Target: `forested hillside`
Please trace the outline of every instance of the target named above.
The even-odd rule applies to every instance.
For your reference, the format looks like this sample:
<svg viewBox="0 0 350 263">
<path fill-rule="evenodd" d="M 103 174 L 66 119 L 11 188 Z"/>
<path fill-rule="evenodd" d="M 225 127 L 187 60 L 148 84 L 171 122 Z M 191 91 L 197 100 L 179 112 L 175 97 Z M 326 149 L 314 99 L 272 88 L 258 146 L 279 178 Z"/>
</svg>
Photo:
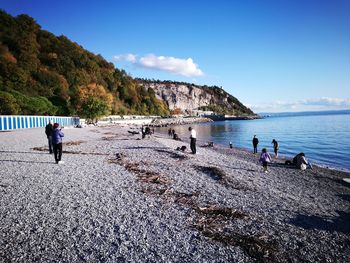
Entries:
<svg viewBox="0 0 350 263">
<path fill-rule="evenodd" d="M 153 90 L 140 87 L 134 79 L 127 75 L 125 71 L 116 69 L 113 64 L 108 62 L 99 55 L 95 55 L 63 36 L 57 37 L 51 33 L 41 29 L 39 25 L 29 15 L 21 15 L 13 17 L 0 9 L 0 114 L 29 114 L 52 115 L 77 115 L 92 118 L 105 114 L 122 114 L 167 115 L 169 111 L 167 105 L 162 101 L 156 98 Z"/>
<path fill-rule="evenodd" d="M 73 42 L 64 36 L 56 36 L 49 32 L 41 29 L 34 19 L 27 15 L 21 15 L 14 17 L 0 10 L 0 114 L 7 115 L 33 115 L 77 115 L 81 117 L 92 119 L 103 115 L 116 114 L 120 115 L 131 114 L 168 116 L 175 105 L 182 105 L 175 110 L 188 114 L 188 109 L 195 109 L 211 110 L 220 114 L 250 115 L 254 113 L 243 105 L 234 97 L 218 87 L 200 86 L 188 83 L 139 79 L 134 79 L 123 70 L 116 69 L 113 64 L 108 62 L 100 55 L 96 55 L 86 50 L 78 44 Z M 178 87 L 186 87 L 185 92 Z"/>
</svg>

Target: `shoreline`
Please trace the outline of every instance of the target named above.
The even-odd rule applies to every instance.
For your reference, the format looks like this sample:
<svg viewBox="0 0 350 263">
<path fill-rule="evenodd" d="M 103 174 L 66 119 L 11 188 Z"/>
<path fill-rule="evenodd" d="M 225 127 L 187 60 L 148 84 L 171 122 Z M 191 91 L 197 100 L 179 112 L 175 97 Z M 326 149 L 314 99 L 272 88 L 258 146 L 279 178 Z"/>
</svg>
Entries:
<svg viewBox="0 0 350 263">
<path fill-rule="evenodd" d="M 350 170 L 346 168 L 340 167 L 334 167 L 330 165 L 317 163 L 312 162 L 312 166 L 315 166 L 324 169 L 334 170 L 337 171 L 347 173 L 350 175 Z M 273 160 L 274 161 L 278 161 L 279 163 L 283 163 L 287 160 L 289 160 L 293 159 L 294 156 L 288 156 L 283 154 L 279 154 L 279 156 L 277 159 L 274 157 L 274 153 L 270 153 L 271 157 Z M 237 147 L 232 147 L 243 152 L 254 155 L 250 149 L 239 147 L 235 146 Z M 220 148 L 229 150 L 230 148 L 222 144 L 221 144 L 218 143 L 213 145 L 219 145 Z M 259 157 L 261 152 L 257 152 L 259 153 L 256 155 L 254 156 L 258 159 Z"/>
<path fill-rule="evenodd" d="M 350 173 L 350 168 L 345 167 L 338 164 L 333 164 L 327 163 L 320 161 L 315 160 L 307 156 L 306 158 L 311 160 L 312 165 L 316 165 L 323 168 L 327 169 L 336 170 L 343 172 L 345 172 Z M 290 160 L 299 152 L 295 152 L 295 154 L 293 155 L 283 154 L 279 153 L 279 159 L 284 160 Z M 234 146 L 234 148 L 236 148 L 250 152 L 251 151 L 249 147 L 244 147 Z M 214 145 L 220 145 L 221 147 L 229 149 L 228 145 L 214 142 Z M 208 138 L 208 140 L 202 139 L 197 140 L 197 144 L 203 142 L 201 143 L 206 143 L 210 141 Z M 166 133 L 165 129 L 164 131 L 159 130 L 157 131 L 163 134 L 167 134 Z M 272 158 L 274 155 L 273 151 L 269 152 Z M 258 152 L 259 154 L 262 152 Z M 226 141 L 229 142 L 229 141 L 230 140 Z M 183 125 L 178 125 L 181 126 Z"/>
<path fill-rule="evenodd" d="M 256 155 L 240 149 L 232 149 L 197 147 L 197 155 L 190 154 L 188 142 L 175 141 L 159 133 L 141 140 L 141 135 L 127 133 L 132 125 L 107 126 L 64 129 L 63 165 L 55 164 L 52 155 L 48 154 L 47 143 L 43 129 L 19 130 L 0 134 L 0 160 L 3 165 L 0 171 L 0 190 L 2 223 L 0 227 L 0 259 L 4 261 L 83 261 L 140 262 L 228 262 L 293 262 L 310 261 L 346 262 L 349 258 L 349 236 L 350 231 L 348 198 L 350 194 L 350 187 L 340 180 L 345 175 L 349 178 L 350 174 L 316 167 L 312 170 L 301 171 L 276 164 L 270 166 L 267 174 L 262 173 L 262 165 L 257 163 Z M 185 152 L 174 150 L 181 145 L 188 146 Z"/>
</svg>

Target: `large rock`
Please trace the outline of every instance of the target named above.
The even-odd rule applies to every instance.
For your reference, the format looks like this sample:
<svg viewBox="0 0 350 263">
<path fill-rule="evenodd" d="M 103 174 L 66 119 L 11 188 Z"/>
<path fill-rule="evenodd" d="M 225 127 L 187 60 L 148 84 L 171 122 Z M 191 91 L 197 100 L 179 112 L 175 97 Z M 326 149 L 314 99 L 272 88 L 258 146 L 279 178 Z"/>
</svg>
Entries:
<svg viewBox="0 0 350 263">
<path fill-rule="evenodd" d="M 210 87 L 206 86 L 202 86 L 181 82 L 139 81 L 139 85 L 140 85 L 147 89 L 150 88 L 154 90 L 157 97 L 158 98 L 166 102 L 170 110 L 180 109 L 184 112 L 190 113 L 194 110 L 196 110 L 200 107 L 208 107 L 208 110 L 212 110 L 215 108 L 224 112 L 239 115 L 255 115 L 252 111 L 246 107 L 234 97 L 226 92 L 221 88 L 214 86 Z"/>
</svg>

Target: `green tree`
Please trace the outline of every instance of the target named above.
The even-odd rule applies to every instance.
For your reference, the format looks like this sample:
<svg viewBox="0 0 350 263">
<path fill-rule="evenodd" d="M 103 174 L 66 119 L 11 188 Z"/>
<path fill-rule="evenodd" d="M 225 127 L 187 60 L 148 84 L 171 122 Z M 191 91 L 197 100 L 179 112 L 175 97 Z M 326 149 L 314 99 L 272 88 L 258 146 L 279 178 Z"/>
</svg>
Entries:
<svg viewBox="0 0 350 263">
<path fill-rule="evenodd" d="M 16 100 L 13 95 L 7 92 L 0 91 L 0 114 L 5 115 L 15 115 L 19 114 L 20 110 L 20 108 Z"/>
<path fill-rule="evenodd" d="M 95 121 L 100 117 L 109 114 L 109 108 L 108 104 L 104 101 L 98 98 L 89 95 L 88 99 L 83 102 L 81 106 L 81 112 L 82 117 L 84 117 L 88 119 L 88 121 L 94 122 Z"/>
</svg>

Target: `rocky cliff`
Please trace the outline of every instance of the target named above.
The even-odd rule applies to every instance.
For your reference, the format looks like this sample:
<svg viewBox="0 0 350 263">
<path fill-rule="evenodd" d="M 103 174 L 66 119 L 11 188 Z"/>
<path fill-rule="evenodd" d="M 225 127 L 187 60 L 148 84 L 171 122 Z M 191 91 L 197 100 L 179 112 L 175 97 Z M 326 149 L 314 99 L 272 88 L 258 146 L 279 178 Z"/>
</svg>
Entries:
<svg viewBox="0 0 350 263">
<path fill-rule="evenodd" d="M 216 86 L 201 86 L 193 84 L 180 82 L 160 81 L 156 81 L 142 80 L 138 79 L 139 85 L 147 89 L 151 88 L 156 93 L 156 97 L 164 101 L 172 111 L 180 109 L 184 114 L 190 114 L 197 110 L 213 111 L 218 114 L 227 114 L 239 116 L 252 115 L 256 115 L 250 109 L 245 106 L 236 98 L 225 91 L 221 88 Z"/>
</svg>

